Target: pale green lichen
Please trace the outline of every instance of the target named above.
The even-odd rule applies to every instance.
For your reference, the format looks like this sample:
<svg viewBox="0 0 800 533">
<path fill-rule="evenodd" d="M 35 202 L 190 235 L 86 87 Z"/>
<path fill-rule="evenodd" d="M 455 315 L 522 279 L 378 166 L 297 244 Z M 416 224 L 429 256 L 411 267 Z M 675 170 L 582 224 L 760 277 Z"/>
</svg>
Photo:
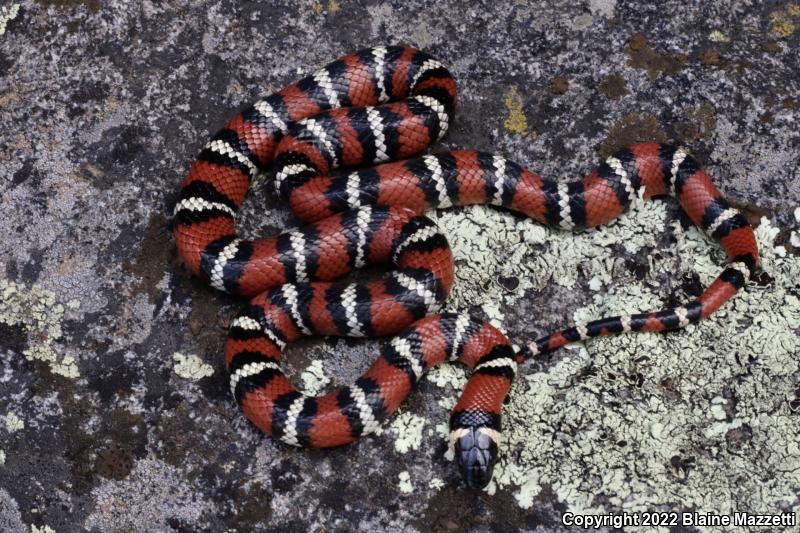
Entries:
<svg viewBox="0 0 800 533">
<path fill-rule="evenodd" d="M 764 218 L 756 232 L 765 270 L 776 280 L 769 287 L 751 285 L 704 322 L 667 334 L 634 334 L 594 339 L 559 353 L 545 373 L 528 374 L 523 365 L 504 412 L 504 440 L 490 493 L 502 488 L 512 491 L 521 507 L 530 507 L 546 487 L 572 512 L 636 511 L 671 503 L 722 513 L 743 508 L 774 510 L 798 505 L 795 487 L 800 485 L 800 432 L 786 401 L 793 393 L 798 372 L 800 301 L 789 289 L 800 277 L 800 260 L 773 243 L 779 230 Z M 480 305 L 495 321 L 502 320 L 503 308 L 550 283 L 571 289 L 586 281 L 594 293 L 588 305 L 574 310 L 564 323 L 584 322 L 604 316 L 660 309 L 664 306 L 661 277 L 679 281 L 683 272 L 695 272 L 706 286 L 722 271 L 724 261 L 718 246 L 692 227 L 687 231 L 667 218 L 665 202 L 638 202 L 627 215 L 597 230 L 572 234 L 555 230 L 481 206 L 437 215 L 457 258 L 456 283 L 448 308 L 459 312 Z M 653 233 L 671 231 L 676 245 L 649 255 L 649 274 L 639 281 L 610 248 L 622 242 L 628 253 L 653 245 Z M 458 394 L 467 374 L 461 367 L 445 365 L 427 374 L 429 380 Z M 500 276 L 515 276 L 520 282 L 512 291 L 499 285 Z M 456 397 L 447 395 L 440 400 L 443 420 Z M 766 487 L 757 481 L 765 470 L 774 473 Z M 437 434 L 447 439 L 447 423 L 435 424 Z"/>
<path fill-rule="evenodd" d="M 80 375 L 76 362 L 72 356 L 67 355 L 61 356 L 56 352 L 55 344 L 62 337 L 61 322 L 65 312 L 64 306 L 58 302 L 55 293 L 35 285 L 29 287 L 0 277 L 0 322 L 12 326 L 22 326 L 28 335 L 29 346 L 21 353 L 29 360 L 39 360 L 47 363 L 53 373 L 70 378 L 76 378 Z"/>
<path fill-rule="evenodd" d="M 465 383 L 465 376 L 463 371 L 458 367 L 454 365 L 440 365 L 433 368 L 426 373 L 424 379 L 432 382 L 441 387 L 450 387 L 456 390 L 460 390 Z M 442 403 L 447 401 L 444 397 L 438 401 L 444 407 L 448 407 Z M 451 406 L 456 404 L 454 398 Z"/>
<path fill-rule="evenodd" d="M 173 353 L 173 360 L 175 361 L 174 372 L 180 377 L 194 381 L 213 375 L 214 371 L 210 364 L 205 363 L 197 356 L 193 354 L 185 355 L 179 352 Z"/>
<path fill-rule="evenodd" d="M 588 28 L 592 25 L 594 18 L 589 14 L 583 14 L 576 17 L 572 22 L 572 29 L 576 31 L 581 31 Z"/>
<path fill-rule="evenodd" d="M 303 384 L 303 390 L 306 394 L 314 396 L 320 394 L 323 390 L 331 381 L 329 377 L 325 374 L 324 369 L 323 362 L 317 359 L 312 362 L 301 374 L 300 378 Z"/>
<path fill-rule="evenodd" d="M 709 39 L 714 42 L 722 42 L 726 43 L 731 41 L 731 38 L 720 30 L 713 30 L 709 35 Z"/>
<path fill-rule="evenodd" d="M 460 211 L 448 211 L 432 215 L 449 238 L 457 263 L 455 285 L 446 304 L 448 309 L 463 309 L 467 304 L 484 306 L 484 310 L 496 309 L 495 318 L 502 316 L 501 308 L 518 302 L 528 291 L 542 289 L 551 282 L 567 288 L 574 288 L 582 273 L 589 272 L 593 278 L 592 289 L 599 290 L 627 270 L 623 258 L 612 256 L 610 248 L 621 243 L 627 252 L 634 253 L 643 247 L 652 244 L 651 234 L 665 230 L 666 207 L 663 202 L 645 202 L 640 197 L 631 208 L 631 214 L 617 219 L 599 230 L 573 233 L 550 229 L 535 222 L 487 207 L 476 206 Z M 501 286 L 498 280 L 503 277 L 516 279 L 520 282 L 512 289 Z M 545 249 L 532 254 L 533 246 Z M 501 248 L 492 243 L 503 243 Z"/>
<path fill-rule="evenodd" d="M 485 315 L 489 323 L 498 328 L 502 328 L 502 324 L 504 316 L 497 302 L 486 302 L 481 305 L 481 308 Z"/>
<path fill-rule="evenodd" d="M 434 477 L 429 482 L 429 487 L 434 490 L 441 490 L 446 485 L 444 481 L 440 478 Z"/>
<path fill-rule="evenodd" d="M 0 7 L 0 37 L 6 32 L 7 25 L 10 21 L 16 18 L 19 12 L 20 4 L 10 4 L 12 5 L 4 6 Z"/>
<path fill-rule="evenodd" d="M 8 412 L 5 417 L 5 422 L 6 428 L 9 432 L 13 433 L 20 430 L 24 429 L 25 425 L 24 421 L 17 416 L 14 412 Z"/>
<path fill-rule="evenodd" d="M 589 0 L 589 8 L 590 12 L 596 15 L 600 15 L 608 19 L 612 19 L 614 16 L 616 5 L 616 0 Z"/>
<path fill-rule="evenodd" d="M 399 480 L 398 487 L 401 493 L 409 493 L 413 492 L 413 484 L 412 486 L 410 475 L 408 471 L 403 471 L 398 474 Z"/>
<path fill-rule="evenodd" d="M 6 455 L 4 451 L 5 450 L 0 449 L 0 466 L 3 466 L 5 463 L 6 459 Z"/>
<path fill-rule="evenodd" d="M 31 524 L 31 533 L 56 533 L 54 529 L 46 525 L 39 527 L 35 525 Z"/>
<path fill-rule="evenodd" d="M 395 431 L 397 436 L 394 443 L 395 450 L 400 453 L 405 453 L 411 450 L 419 450 L 422 440 L 422 432 L 424 428 L 426 420 L 422 417 L 413 414 L 408 412 L 401 412 L 391 419 L 390 427 Z"/>
</svg>

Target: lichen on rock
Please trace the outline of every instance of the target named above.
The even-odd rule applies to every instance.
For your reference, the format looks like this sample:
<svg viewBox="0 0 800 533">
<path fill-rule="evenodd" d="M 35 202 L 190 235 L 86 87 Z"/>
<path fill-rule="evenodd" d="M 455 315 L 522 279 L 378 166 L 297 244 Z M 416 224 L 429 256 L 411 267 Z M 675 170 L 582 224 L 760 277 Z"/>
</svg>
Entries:
<svg viewBox="0 0 800 533">
<path fill-rule="evenodd" d="M 8 23 L 16 18 L 19 12 L 20 5 L 15 3 L 8 5 L 4 6 L 0 6 L 0 37 L 5 33 Z"/>
<path fill-rule="evenodd" d="M 203 362 L 196 354 L 189 354 L 185 355 L 179 352 L 173 353 L 173 359 L 175 363 L 174 368 L 175 373 L 182 378 L 194 381 L 213 375 L 214 371 L 210 364 Z"/>
<path fill-rule="evenodd" d="M 393 429 L 397 436 L 394 443 L 395 450 L 400 453 L 405 453 L 411 450 L 418 450 L 422 441 L 422 432 L 426 423 L 426 419 L 408 412 L 401 412 L 396 414 L 388 424 Z"/>
<path fill-rule="evenodd" d="M 399 475 L 399 480 L 398 487 L 401 493 L 409 494 L 414 490 L 410 475 L 408 471 L 402 471 Z"/>
<path fill-rule="evenodd" d="M 786 497 L 800 482 L 800 452 L 791 444 L 800 438 L 797 425 L 792 423 L 786 398 L 793 392 L 799 367 L 796 355 L 800 349 L 800 302 L 785 287 L 800 277 L 800 259 L 782 254 L 774 242 L 778 230 L 765 218 L 756 231 L 765 269 L 776 281 L 769 288 L 751 284 L 728 305 L 707 320 L 668 335 L 646 334 L 599 338 L 566 352 L 546 373 L 526 374 L 524 369 L 512 392 L 506 411 L 506 439 L 491 490 L 515 487 L 518 504 L 528 508 L 546 485 L 574 512 L 601 513 L 621 506 L 631 511 L 648 509 L 654 504 L 651 494 L 673 494 L 672 505 L 687 505 L 722 513 L 731 513 L 729 488 L 734 486 L 738 505 L 786 506 Z M 675 256 L 653 260 L 653 273 L 674 273 L 689 264 L 706 285 L 720 272 L 716 246 L 698 232 L 672 223 Z M 573 318 L 578 323 L 608 315 L 659 308 L 659 298 L 645 282 L 612 284 L 589 305 L 575 311 Z M 767 467 L 776 473 L 769 489 L 757 488 L 756 456 L 769 457 Z M 685 451 L 700 448 L 711 449 L 711 456 L 685 456 Z M 641 210 L 626 218 L 636 226 L 645 226 Z M 745 427 L 743 441 L 736 441 L 736 431 Z M 735 316 L 748 316 L 747 322 L 731 320 Z M 765 402 L 771 403 L 770 415 L 764 412 Z M 733 468 L 717 468 L 721 460 Z M 706 403 L 706 410 L 698 412 L 696 406 Z"/>
<path fill-rule="evenodd" d="M 303 391 L 305 394 L 313 396 L 321 393 L 331 380 L 325 373 L 322 361 L 318 359 L 313 361 L 302 373 L 300 377 L 303 384 Z"/>
<path fill-rule="evenodd" d="M 8 412 L 5 417 L 5 424 L 7 431 L 12 433 L 24 429 L 25 425 L 23 420 L 20 419 L 16 413 L 12 412 Z"/>
<path fill-rule="evenodd" d="M 0 6 L 0 124 L 9 125 L 0 134 L 0 407 L 0 531 L 30 533 L 32 526 L 61 531 L 258 531 L 345 530 L 386 531 L 559 529 L 564 510 L 750 510 L 762 512 L 797 509 L 799 388 L 797 382 L 800 227 L 797 128 L 800 117 L 797 2 L 700 2 L 609 0 L 477 3 L 445 1 L 171 2 L 13 0 Z M 430 370 L 380 433 L 339 449 L 299 451 L 264 435 L 249 423 L 231 397 L 223 357 L 227 327 L 246 300 L 216 293 L 192 276 L 175 251 L 170 223 L 179 183 L 208 139 L 242 107 L 318 69 L 344 52 L 381 43 L 417 45 L 443 62 L 457 79 L 460 103 L 446 137 L 432 151 L 460 148 L 496 152 L 563 184 L 630 143 L 648 141 L 688 145 L 726 196 L 756 224 L 766 271 L 708 320 L 679 332 L 594 339 L 521 366 L 503 417 L 504 441 L 490 494 L 464 490 L 448 441 L 448 419 L 470 373 L 460 364 L 444 364 Z M 598 231 L 557 231 L 489 207 L 457 208 L 434 213 L 455 251 L 456 284 L 446 310 L 470 313 L 496 324 L 519 346 L 554 329 L 604 315 L 653 309 L 693 298 L 725 265 L 718 247 L 699 232 L 679 224 L 675 202 L 647 201 Z M 282 363 L 298 388 L 310 394 L 354 382 L 379 354 L 377 340 L 316 339 L 287 346 Z M 272 235 L 297 224 L 263 173 L 253 182 L 236 223 L 244 238 Z"/>
<path fill-rule="evenodd" d="M 29 360 L 38 360 L 47 363 L 51 372 L 69 378 L 77 378 L 79 374 L 78 366 L 72 355 L 59 355 L 56 347 L 62 335 L 61 322 L 65 312 L 64 304 L 58 303 L 55 293 L 35 285 L 31 287 L 0 277 L 0 323 L 23 328 L 29 340 L 28 347 L 21 352 Z"/>
</svg>

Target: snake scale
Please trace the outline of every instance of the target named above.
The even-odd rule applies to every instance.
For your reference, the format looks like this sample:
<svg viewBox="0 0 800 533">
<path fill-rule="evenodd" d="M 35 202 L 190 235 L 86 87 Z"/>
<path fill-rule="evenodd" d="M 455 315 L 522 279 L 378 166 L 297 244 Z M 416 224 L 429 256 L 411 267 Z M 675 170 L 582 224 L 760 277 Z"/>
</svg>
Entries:
<svg viewBox="0 0 800 533">
<path fill-rule="evenodd" d="M 256 101 L 234 117 L 204 146 L 182 183 L 174 214 L 174 235 L 179 252 L 192 273 L 222 292 L 253 297 L 232 323 L 224 351 L 231 391 L 247 418 L 262 431 L 292 446 L 330 447 L 346 444 L 377 430 L 381 418 L 395 411 L 427 369 L 445 360 L 458 360 L 473 371 L 450 417 L 450 441 L 467 487 L 483 487 L 490 481 L 501 436 L 501 407 L 520 363 L 570 343 L 601 335 L 633 331 L 655 332 L 680 328 L 712 314 L 746 283 L 760 264 L 754 233 L 746 218 L 723 198 L 703 169 L 684 149 L 653 143 L 635 144 L 611 156 L 583 179 L 565 183 L 547 180 L 499 155 L 467 150 L 421 156 L 429 146 L 442 137 L 453 120 L 457 102 L 456 82 L 439 60 L 406 45 L 369 48 L 345 56 L 276 93 Z M 644 196 L 673 195 L 692 222 L 721 244 L 731 262 L 699 298 L 682 306 L 644 314 L 606 318 L 546 335 L 515 352 L 510 341 L 492 325 L 464 314 L 438 313 L 454 281 L 453 257 L 445 237 L 423 211 L 472 204 L 491 204 L 566 230 L 597 226 L 620 215 L 642 188 Z M 353 384 L 315 398 L 297 391 L 280 369 L 281 353 L 285 345 L 310 334 L 361 337 L 392 336 L 370 368 Z M 253 180 L 264 172 L 271 177 L 278 195 L 306 225 L 272 237 L 246 241 L 236 236 L 234 218 Z M 369 263 L 391 267 L 381 279 L 353 282 L 335 280 Z"/>
</svg>

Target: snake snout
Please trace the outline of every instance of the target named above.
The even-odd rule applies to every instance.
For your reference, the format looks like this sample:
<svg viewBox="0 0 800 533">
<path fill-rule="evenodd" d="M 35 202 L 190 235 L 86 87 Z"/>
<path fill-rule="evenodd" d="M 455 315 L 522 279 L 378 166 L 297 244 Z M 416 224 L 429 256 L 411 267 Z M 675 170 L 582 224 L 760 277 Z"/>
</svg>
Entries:
<svg viewBox="0 0 800 533">
<path fill-rule="evenodd" d="M 497 442 L 499 435 L 497 431 L 484 427 L 460 428 L 454 442 L 455 454 L 464 481 L 469 488 L 479 489 L 485 487 L 492 478 L 493 470 L 498 454 L 498 447 Z"/>
</svg>

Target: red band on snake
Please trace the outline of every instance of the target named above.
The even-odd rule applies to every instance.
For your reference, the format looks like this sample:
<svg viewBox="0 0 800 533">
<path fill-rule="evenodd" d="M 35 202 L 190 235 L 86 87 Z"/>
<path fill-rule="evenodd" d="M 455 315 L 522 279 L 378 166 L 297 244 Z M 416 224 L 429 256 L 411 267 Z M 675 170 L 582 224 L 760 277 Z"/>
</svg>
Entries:
<svg viewBox="0 0 800 533">
<path fill-rule="evenodd" d="M 501 433 L 500 410 L 520 361 L 595 336 L 632 331 L 666 331 L 699 321 L 723 305 L 759 267 L 759 256 L 753 232 L 745 217 L 726 202 L 699 164 L 682 149 L 653 143 L 633 145 L 613 155 L 582 180 L 564 183 L 547 180 L 498 155 L 466 150 L 418 156 L 445 133 L 456 109 L 456 84 L 447 69 L 433 57 L 409 47 L 377 47 L 347 55 L 294 84 L 251 105 L 228 122 L 203 149 L 184 180 L 175 209 L 175 237 L 178 249 L 191 271 L 221 291 L 254 297 L 232 323 L 225 351 L 232 393 L 250 421 L 263 431 L 290 445 L 324 447 L 343 445 L 378 429 L 380 419 L 396 409 L 428 368 L 445 360 L 459 360 L 473 372 L 450 418 L 451 439 L 466 485 L 479 488 L 490 482 Z M 474 204 L 492 204 L 562 229 L 593 227 L 619 216 L 642 188 L 645 197 L 672 195 L 695 224 L 721 243 L 731 262 L 698 299 L 680 307 L 629 316 L 607 318 L 545 335 L 515 354 L 510 341 L 493 326 L 465 315 L 437 314 L 453 283 L 453 258 L 446 240 L 431 220 L 421 215 L 427 209 Z M 283 346 L 309 334 L 366 337 L 394 335 L 369 370 L 353 384 L 317 398 L 297 391 L 279 368 Z M 277 190 L 298 218 L 310 224 L 273 237 L 250 241 L 237 238 L 233 219 L 253 179 L 262 172 L 270 172 Z M 377 281 L 347 283 L 335 279 L 368 263 L 389 263 L 392 271 Z M 379 165 L 345 172 L 338 168 L 373 164 Z"/>
</svg>

